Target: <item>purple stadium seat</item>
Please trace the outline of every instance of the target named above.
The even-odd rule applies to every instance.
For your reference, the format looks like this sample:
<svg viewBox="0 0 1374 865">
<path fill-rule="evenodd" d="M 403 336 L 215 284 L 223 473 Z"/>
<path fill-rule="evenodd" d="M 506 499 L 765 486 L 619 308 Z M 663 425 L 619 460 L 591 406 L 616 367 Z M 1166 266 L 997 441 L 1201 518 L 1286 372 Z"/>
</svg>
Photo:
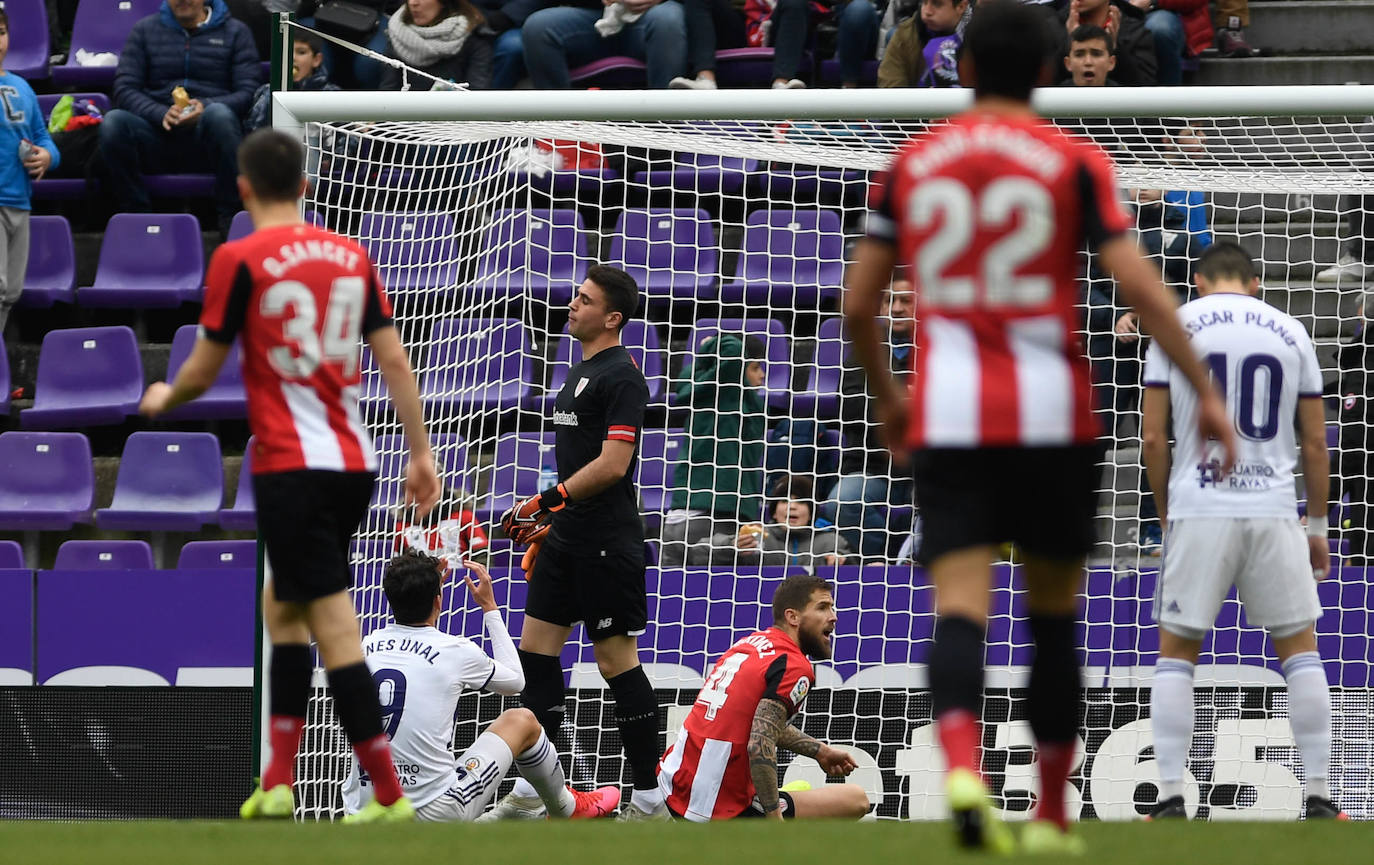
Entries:
<svg viewBox="0 0 1374 865">
<path fill-rule="evenodd" d="M 12 383 L 7 351 L 2 332 L 0 334 L 0 417 L 8 417 L 11 400 L 10 396 Z"/>
<path fill-rule="evenodd" d="M 828 85 L 838 85 L 842 84 L 840 65 L 838 59 L 821 60 L 819 75 L 820 83 Z M 861 72 L 859 84 L 870 86 L 876 85 L 879 60 L 866 60 L 861 62 Z"/>
<path fill-rule="evenodd" d="M 20 413 L 22 426 L 29 429 L 40 429 L 120 423 L 136 412 L 143 389 L 143 371 L 136 337 L 132 329 L 122 326 L 53 330 L 44 336 L 39 356 L 34 406 Z"/>
<path fill-rule="evenodd" d="M 645 376 L 649 391 L 649 404 L 662 404 L 666 390 L 665 361 L 657 331 L 654 326 L 640 319 L 633 319 L 625 324 L 620 339 Z M 582 360 L 581 344 L 564 332 L 558 336 L 554 359 L 550 365 L 552 370 L 549 386 L 543 395 L 527 400 L 528 407 L 545 414 L 551 412 L 556 396 L 565 383 L 571 367 Z"/>
<path fill-rule="evenodd" d="M 766 304 L 776 307 L 814 309 L 819 299 L 838 297 L 844 271 L 843 250 L 844 242 L 839 214 L 831 210 L 798 210 L 757 210 L 747 216 L 743 251 L 739 258 L 735 280 L 722 287 L 721 298 L 724 303 Z"/>
<path fill-rule="evenodd" d="M 138 20 L 158 12 L 163 0 L 82 0 L 77 7 L 67 64 L 51 69 L 53 84 L 61 89 L 86 87 L 109 91 L 113 83 L 115 66 L 96 67 L 77 65 L 77 52 L 82 49 L 93 54 L 104 53 L 120 54 L 130 31 Z"/>
<path fill-rule="evenodd" d="M 252 531 L 257 529 L 256 520 L 255 497 L 251 479 L 252 455 L 255 445 L 255 438 L 250 437 L 245 450 L 236 488 L 235 500 L 232 507 L 219 509 L 218 518 L 219 525 L 225 529 L 235 531 Z"/>
<path fill-rule="evenodd" d="M 213 197 L 215 180 L 214 175 L 206 173 L 180 173 L 158 174 L 154 173 L 141 176 L 149 196 L 167 198 L 182 198 Z"/>
<path fill-rule="evenodd" d="M 518 188 L 527 187 L 535 191 L 566 198 L 575 198 L 579 195 L 588 200 L 596 199 L 603 186 L 619 178 L 619 173 L 612 168 L 584 168 L 571 170 L 551 170 L 541 175 L 518 171 L 510 173 L 512 183 Z"/>
<path fill-rule="evenodd" d="M 682 430 L 644 430 L 640 442 L 636 486 L 640 493 L 642 509 L 650 532 L 654 529 L 670 506 L 672 496 L 671 491 L 675 468 L 683 453 L 685 438 Z"/>
<path fill-rule="evenodd" d="M 85 198 L 89 193 L 86 177 L 56 177 L 35 181 L 32 186 L 32 194 L 35 199 L 66 199 Z M 46 121 L 49 117 L 53 108 L 63 95 L 71 95 L 75 101 L 88 100 L 103 113 L 107 113 L 111 107 L 109 98 L 106 94 L 98 92 L 86 92 L 67 94 L 38 94 L 37 101 Z M 32 268 L 32 245 L 33 241 L 31 236 L 31 253 L 30 268 Z"/>
<path fill-rule="evenodd" d="M 544 434 L 506 434 L 498 438 L 487 484 L 488 496 L 476 509 L 475 516 L 482 525 L 490 525 L 518 500 L 539 492 L 539 476 L 544 465 L 555 467 L 554 447 L 554 433 Z"/>
<path fill-rule="evenodd" d="M 71 540 L 60 544 L 54 564 L 54 570 L 98 570 L 151 569 L 155 567 L 151 546 L 144 540 Z"/>
<path fill-rule="evenodd" d="M 203 292 L 204 252 L 199 223 L 192 214 L 147 214 L 121 213 L 110 218 L 102 242 L 98 269 L 92 286 L 81 288 L 78 294 L 78 305 L 89 307 L 175 307 L 186 301 L 199 301 Z"/>
<path fill-rule="evenodd" d="M 235 214 L 231 222 L 230 228 L 226 238 L 226 242 L 242 239 L 254 231 L 251 215 L 245 210 Z M 304 218 L 306 222 L 317 226 L 323 226 L 323 219 L 316 210 L 305 210 Z"/>
<path fill-rule="evenodd" d="M 842 333 L 843 319 L 836 317 L 823 320 L 819 329 L 814 360 L 808 367 L 808 380 L 804 390 L 793 395 L 792 417 L 829 419 L 838 417 L 840 388 L 845 349 Z"/>
<path fill-rule="evenodd" d="M 246 397 L 241 370 L 240 343 L 235 341 L 215 381 L 205 393 L 191 402 L 178 407 L 166 415 L 167 420 L 206 420 L 246 418 Z M 168 363 L 167 381 L 171 381 L 190 355 L 197 338 L 197 326 L 189 324 L 178 328 L 174 335 Z"/>
<path fill-rule="evenodd" d="M 0 569 L 24 569 L 24 562 L 23 549 L 17 541 L 2 540 L 0 544 Z"/>
<path fill-rule="evenodd" d="M 210 541 L 191 541 L 183 546 L 178 557 L 176 569 L 256 568 L 257 558 L 257 542 L 253 540 L 212 540 Z"/>
<path fill-rule="evenodd" d="M 89 441 L 80 433 L 10 431 L 0 434 L 0 530 L 69 530 L 76 524 L 90 523 L 94 501 L 94 472 Z"/>
<path fill-rule="evenodd" d="M 141 432 L 134 433 L 127 439 L 121 459 L 111 506 L 96 512 L 96 526 L 107 530 L 198 531 L 204 524 L 216 521 L 223 497 L 223 470 L 219 439 L 211 433 Z"/>
<path fill-rule="evenodd" d="M 64 96 L 71 96 L 74 102 L 89 101 L 102 113 L 108 113 L 112 106 L 108 95 L 102 92 L 92 91 L 92 92 L 37 94 L 38 104 L 46 120 L 50 118 L 52 110 Z"/>
<path fill-rule="evenodd" d="M 450 290 L 457 288 L 459 256 L 453 216 L 445 212 L 430 213 L 364 213 L 357 236 L 377 267 L 383 283 L 391 292 Z"/>
<path fill-rule="evenodd" d="M 29 255 L 23 289 L 18 304 L 23 307 L 51 307 L 55 302 L 74 303 L 76 276 L 73 238 L 69 222 L 65 217 L 54 215 L 32 215 L 30 219 Z"/>
<path fill-rule="evenodd" d="M 49 77 L 49 24 L 44 0 L 6 0 L 3 7 L 9 22 L 10 46 L 4 64 L 6 71 L 31 81 L 43 79 Z"/>
<path fill-rule="evenodd" d="M 403 499 L 403 473 L 409 459 L 409 448 L 405 434 L 386 434 L 375 438 L 374 445 L 378 460 L 378 478 L 371 506 L 372 510 L 387 510 L 401 506 Z M 467 461 L 467 450 L 458 434 L 431 434 L 431 446 L 439 471 L 440 478 L 445 490 L 463 489 L 471 490 Z"/>
<path fill-rule="evenodd" d="M 574 288 L 584 280 L 589 263 L 586 238 L 581 215 L 575 210 L 498 210 L 485 233 L 475 286 L 476 291 L 494 293 L 499 297 L 529 295 L 548 299 L 550 304 L 564 304 L 571 300 Z"/>
<path fill-rule="evenodd" d="M 769 85 L 773 79 L 774 48 L 769 47 L 747 47 L 743 48 L 717 50 L 716 55 L 716 69 L 717 79 L 721 87 L 747 86 L 760 87 Z M 811 67 L 810 52 L 805 52 L 798 67 L 803 73 Z"/>
<path fill-rule="evenodd" d="M 632 58 L 612 55 L 569 70 L 570 83 L 616 89 L 636 88 L 641 89 L 647 86 L 645 77 L 646 63 Z"/>
<path fill-rule="evenodd" d="M 624 210 L 617 221 L 610 246 L 609 263 L 625 270 L 634 278 L 649 301 L 664 299 L 709 299 L 714 297 L 718 250 L 710 219 L 704 211 L 687 209 Z"/>
<path fill-rule="evenodd" d="M 633 179 L 636 184 L 647 185 L 651 191 L 667 188 L 682 192 L 701 195 L 714 194 L 738 194 L 743 190 L 747 177 L 759 168 L 758 159 L 686 153 L 677 155 L 670 167 L 657 168 L 636 172 Z"/>
<path fill-rule="evenodd" d="M 439 320 L 433 328 L 424 372 L 421 377 L 420 392 L 425 403 L 447 411 L 502 410 L 516 408 L 529 394 L 532 375 L 532 349 L 527 334 L 518 319 L 473 318 Z"/>
<path fill-rule="evenodd" d="M 732 319 L 700 319 L 695 324 L 687 356 L 684 360 L 682 378 L 688 378 L 693 354 L 709 339 L 722 332 L 758 337 L 764 344 L 766 362 L 764 388 L 769 406 L 787 408 L 791 392 L 791 361 L 790 346 L 782 323 L 774 319 Z M 670 395 L 670 405 L 680 405 L 675 389 Z"/>
</svg>

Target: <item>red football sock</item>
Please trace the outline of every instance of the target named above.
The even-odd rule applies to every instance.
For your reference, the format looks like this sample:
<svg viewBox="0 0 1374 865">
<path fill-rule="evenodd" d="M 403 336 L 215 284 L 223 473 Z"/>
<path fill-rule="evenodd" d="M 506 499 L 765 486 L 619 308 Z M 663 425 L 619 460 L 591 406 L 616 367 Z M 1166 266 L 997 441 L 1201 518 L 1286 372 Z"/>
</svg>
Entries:
<svg viewBox="0 0 1374 865">
<path fill-rule="evenodd" d="M 287 715 L 271 715 L 269 734 L 271 753 L 271 758 L 262 776 L 262 789 L 269 790 L 282 784 L 294 785 L 294 764 L 302 737 L 306 718 Z"/>
<path fill-rule="evenodd" d="M 372 780 L 375 799 L 383 805 L 390 805 L 403 796 L 403 792 L 392 761 L 389 741 L 383 733 L 354 745 L 354 752 L 360 764 Z"/>
<path fill-rule="evenodd" d="M 1065 794 L 1074 758 L 1074 743 L 1038 743 L 1041 789 L 1037 811 L 1037 819 L 1054 821 L 1061 829 L 1067 829 L 1068 817 L 1066 811 Z"/>
<path fill-rule="evenodd" d="M 940 715 L 937 721 L 937 732 L 949 769 L 964 768 L 978 773 L 981 732 L 979 720 L 973 713 L 965 709 L 949 709 Z"/>
</svg>

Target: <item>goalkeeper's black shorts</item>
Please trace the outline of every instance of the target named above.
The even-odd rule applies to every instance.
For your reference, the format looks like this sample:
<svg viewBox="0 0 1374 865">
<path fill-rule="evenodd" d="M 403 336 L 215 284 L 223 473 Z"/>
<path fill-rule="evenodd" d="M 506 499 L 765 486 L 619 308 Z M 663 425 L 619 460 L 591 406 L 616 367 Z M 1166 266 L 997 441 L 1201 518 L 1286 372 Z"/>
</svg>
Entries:
<svg viewBox="0 0 1374 865">
<path fill-rule="evenodd" d="M 1096 543 L 1095 524 L 1102 452 L 1097 445 L 1053 447 L 928 448 L 913 452 L 912 465 L 916 497 L 922 519 L 922 540 L 917 559 L 927 566 L 944 554 L 971 547 L 1013 543 L 1023 552 L 1051 559 L 1071 559 L 1086 556 Z"/>
<path fill-rule="evenodd" d="M 544 542 L 529 578 L 529 588 L 525 608 L 526 615 L 554 624 L 568 627 L 583 621 L 588 638 L 593 641 L 620 635 L 637 636 L 645 631 L 647 623 L 647 596 L 645 582 L 645 562 L 643 548 L 570 550 Z"/>
</svg>

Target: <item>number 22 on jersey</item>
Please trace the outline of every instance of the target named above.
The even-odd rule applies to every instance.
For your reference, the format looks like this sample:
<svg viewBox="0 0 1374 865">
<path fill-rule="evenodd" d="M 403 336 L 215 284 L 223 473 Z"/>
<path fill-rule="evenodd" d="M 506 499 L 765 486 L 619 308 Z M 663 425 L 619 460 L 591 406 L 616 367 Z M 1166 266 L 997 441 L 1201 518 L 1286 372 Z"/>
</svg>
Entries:
<svg viewBox="0 0 1374 865">
<path fill-rule="evenodd" d="M 271 364 L 283 378 L 297 380 L 311 377 L 322 363 L 333 362 L 342 364 L 345 378 L 352 376 L 359 357 L 358 342 L 364 310 L 366 284 L 363 276 L 339 276 L 331 282 L 322 326 L 314 293 L 303 283 L 291 279 L 274 283 L 262 293 L 259 309 L 264 318 L 282 319 L 282 336 L 291 344 L 272 347 L 268 354 Z"/>
</svg>

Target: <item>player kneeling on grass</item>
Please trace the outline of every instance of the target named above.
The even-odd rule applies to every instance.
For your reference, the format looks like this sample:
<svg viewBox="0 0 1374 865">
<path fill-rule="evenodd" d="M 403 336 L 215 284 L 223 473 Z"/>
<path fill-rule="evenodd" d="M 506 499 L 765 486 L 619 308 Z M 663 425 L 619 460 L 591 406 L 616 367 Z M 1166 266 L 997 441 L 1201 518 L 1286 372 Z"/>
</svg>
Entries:
<svg viewBox="0 0 1374 865">
<path fill-rule="evenodd" d="M 809 658 L 831 658 L 831 637 L 836 621 L 832 591 L 822 578 L 800 574 L 785 578 L 772 596 L 773 625 L 741 639 L 729 649 L 712 670 L 675 739 L 658 765 L 659 786 L 673 815 L 697 822 L 738 817 L 787 818 L 862 818 L 870 808 L 864 788 L 854 784 L 828 784 L 820 789 L 778 790 L 777 748 L 814 758 L 828 774 L 848 776 L 857 766 L 848 754 L 808 736 L 787 721 L 797 713 L 816 678 Z"/>
<path fill-rule="evenodd" d="M 475 819 L 486 808 L 512 764 L 537 792 L 551 816 L 580 818 L 610 816 L 619 803 L 619 788 L 611 786 L 588 793 L 568 789 L 559 757 L 532 712 L 522 708 L 504 711 L 457 759 L 452 752 L 457 702 L 465 688 L 513 696 L 525 686 L 516 649 L 497 608 L 488 571 L 476 562 L 464 562 L 473 575 L 465 575 L 469 593 L 484 611 L 484 625 L 493 650 L 494 660 L 469 639 L 436 629 L 442 605 L 442 582 L 447 573 L 443 560 L 409 550 L 391 559 L 382 584 L 395 621 L 363 640 L 363 648 L 383 709 L 383 720 L 403 789 L 415 806 L 418 820 L 463 821 Z M 359 812 L 372 797 L 371 779 L 354 763 L 342 791 L 348 813 Z"/>
</svg>

